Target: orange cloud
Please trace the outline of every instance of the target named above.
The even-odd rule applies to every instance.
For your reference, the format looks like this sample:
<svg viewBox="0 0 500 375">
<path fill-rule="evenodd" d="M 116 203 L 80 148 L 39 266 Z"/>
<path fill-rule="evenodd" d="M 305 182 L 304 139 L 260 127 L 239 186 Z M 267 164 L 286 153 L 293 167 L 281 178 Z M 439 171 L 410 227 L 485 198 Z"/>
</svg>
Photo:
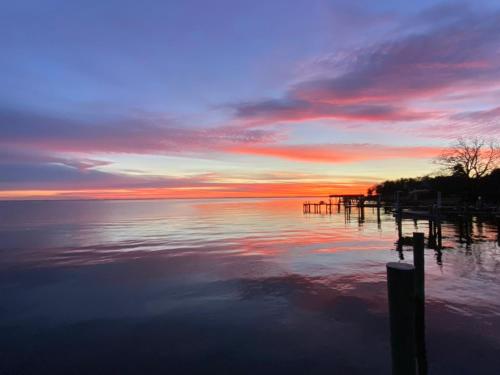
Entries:
<svg viewBox="0 0 500 375">
<path fill-rule="evenodd" d="M 373 185 L 373 181 L 351 181 L 342 183 L 328 182 L 316 183 L 312 182 L 306 183 L 299 183 L 295 182 L 285 183 L 213 183 L 203 187 L 195 186 L 156 188 L 106 189 L 94 189 L 38 190 L 12 190 L 0 191 L 0 199 L 12 200 L 17 199 L 151 199 L 174 198 L 208 198 L 253 197 L 285 197 L 308 196 L 323 196 L 336 193 L 365 193 L 367 188 Z"/>
<path fill-rule="evenodd" d="M 274 157 L 307 162 L 336 163 L 346 163 L 370 160 L 396 159 L 403 158 L 431 158 L 437 156 L 443 148 L 416 146 L 404 147 L 367 144 L 322 144 L 320 145 L 271 145 L 267 146 L 259 145 L 252 145 L 233 147 L 229 151 L 235 153 Z"/>
</svg>

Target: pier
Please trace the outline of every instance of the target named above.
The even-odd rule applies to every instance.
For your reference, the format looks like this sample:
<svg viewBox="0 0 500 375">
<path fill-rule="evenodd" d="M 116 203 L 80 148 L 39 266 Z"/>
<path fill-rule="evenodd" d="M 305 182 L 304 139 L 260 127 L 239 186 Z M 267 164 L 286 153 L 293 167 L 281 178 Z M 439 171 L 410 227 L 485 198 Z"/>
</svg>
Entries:
<svg viewBox="0 0 500 375">
<path fill-rule="evenodd" d="M 484 204 L 480 198 L 473 204 L 443 198 L 441 192 L 436 192 L 435 200 L 417 200 L 413 197 L 402 197 L 398 191 L 392 200 L 382 199 L 380 195 L 339 194 L 329 195 L 327 199 L 316 202 L 307 201 L 303 203 L 303 214 L 331 215 L 335 213 L 339 213 L 343 210 L 346 221 L 351 220 L 352 211 L 357 212 L 358 221 L 360 225 L 364 222 L 365 214 L 365 208 L 373 208 L 377 210 L 377 222 L 381 223 L 381 211 L 392 214 L 397 224 L 398 239 L 395 247 L 400 254 L 400 260 L 404 259 L 402 250 L 404 245 L 411 245 L 413 239 L 404 235 L 403 221 L 410 220 L 414 222 L 416 227 L 418 221 L 423 221 L 428 223 L 427 247 L 437 250 L 439 260 L 442 247 L 442 220 L 455 222 L 459 230 L 459 239 L 465 243 L 471 243 L 473 217 L 477 220 L 486 220 L 495 222 L 500 233 L 500 206 Z M 497 240 L 500 246 L 500 234 Z"/>
<path fill-rule="evenodd" d="M 322 200 L 318 202 L 312 202 L 308 201 L 303 203 L 303 213 L 312 213 L 319 214 L 323 213 L 330 214 L 335 210 L 339 213 L 341 207 L 347 208 L 358 207 L 358 208 L 373 207 L 380 209 L 382 206 L 381 196 L 377 195 L 366 195 L 350 194 L 340 195 L 334 194 L 328 196 L 328 200 Z"/>
<path fill-rule="evenodd" d="M 411 219 L 420 219 L 435 220 L 439 218 L 450 217 L 482 216 L 500 218 L 500 206 L 483 204 L 480 199 L 474 204 L 467 204 L 450 200 L 445 202 L 438 191 L 434 202 L 427 200 L 423 201 L 404 199 L 398 193 L 393 200 L 382 200 L 381 195 L 355 195 L 351 194 L 339 195 L 337 194 L 328 196 L 328 200 L 323 200 L 316 202 L 307 201 L 303 203 L 303 213 L 332 213 L 336 207 L 338 210 L 340 207 L 349 208 L 384 208 L 393 212 L 394 216 Z"/>
</svg>

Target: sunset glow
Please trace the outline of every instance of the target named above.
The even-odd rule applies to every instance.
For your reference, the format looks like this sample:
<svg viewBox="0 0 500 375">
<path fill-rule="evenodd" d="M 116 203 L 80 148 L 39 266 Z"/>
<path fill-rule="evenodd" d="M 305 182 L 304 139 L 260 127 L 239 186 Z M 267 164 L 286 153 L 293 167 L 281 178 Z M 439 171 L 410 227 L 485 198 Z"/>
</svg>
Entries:
<svg viewBox="0 0 500 375">
<path fill-rule="evenodd" d="M 31 1 L 5 3 L 1 6 L 2 82 L 0 89 L 0 199 L 115 199 L 304 196 L 362 192 L 384 179 L 430 174 L 437 168 L 430 162 L 456 137 L 479 134 L 500 137 L 500 9 L 494 1 L 438 3 L 432 1 L 391 3 L 364 1 L 351 5 L 335 1 L 254 2 L 222 1 L 211 4 L 199 1 L 157 2 L 148 3 L 111 1 L 85 6 L 85 2 Z"/>
</svg>

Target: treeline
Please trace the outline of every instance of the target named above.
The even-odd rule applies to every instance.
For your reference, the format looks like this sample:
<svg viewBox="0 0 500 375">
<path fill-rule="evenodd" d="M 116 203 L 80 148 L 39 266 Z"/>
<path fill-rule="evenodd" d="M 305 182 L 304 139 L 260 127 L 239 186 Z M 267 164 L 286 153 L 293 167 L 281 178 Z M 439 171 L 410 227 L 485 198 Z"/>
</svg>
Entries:
<svg viewBox="0 0 500 375">
<path fill-rule="evenodd" d="M 396 180 L 389 180 L 383 182 L 368 190 L 368 194 L 375 193 L 380 194 L 384 200 L 393 200 L 397 191 L 401 191 L 402 196 L 411 197 L 418 199 L 433 199 L 438 191 L 442 193 L 444 197 L 458 200 L 466 202 L 474 202 L 480 197 L 485 202 L 496 204 L 500 204 L 500 169 L 498 168 L 486 175 L 478 178 L 472 178 L 465 176 L 461 173 L 457 173 L 449 176 L 427 176 L 415 178 L 404 178 Z"/>
</svg>

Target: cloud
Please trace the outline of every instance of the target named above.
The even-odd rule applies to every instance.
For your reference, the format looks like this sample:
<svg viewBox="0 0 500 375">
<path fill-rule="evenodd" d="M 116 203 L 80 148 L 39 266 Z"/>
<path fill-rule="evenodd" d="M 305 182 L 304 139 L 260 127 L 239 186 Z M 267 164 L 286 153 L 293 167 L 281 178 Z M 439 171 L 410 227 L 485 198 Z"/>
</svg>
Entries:
<svg viewBox="0 0 500 375">
<path fill-rule="evenodd" d="M 141 116 L 130 116 L 117 119 L 86 122 L 73 119 L 28 112 L 5 110 L 0 110 L 0 145 L 18 149 L 22 147 L 50 152 L 105 153 L 121 153 L 154 154 L 198 152 L 209 152 L 230 145 L 268 142 L 275 139 L 275 133 L 270 131 L 251 129 L 243 129 L 229 126 L 213 128 L 188 128 L 177 125 L 173 120 L 161 117 Z"/>
<path fill-rule="evenodd" d="M 414 134 L 419 135 L 423 133 L 429 136 L 435 136 L 452 140 L 461 137 L 473 137 L 479 135 L 486 138 L 496 138 L 500 137 L 500 107 L 495 107 L 490 109 L 475 111 L 459 112 L 451 115 L 446 122 L 422 126 L 417 130 L 413 130 Z"/>
<path fill-rule="evenodd" d="M 461 130 L 459 135 L 462 136 L 465 134 L 473 136 L 477 136 L 477 134 L 481 134 L 486 137 L 500 137 L 500 107 L 496 107 L 490 109 L 478 111 L 472 111 L 455 114 L 452 118 L 453 122 L 453 126 Z"/>
<path fill-rule="evenodd" d="M 101 171 L 95 168 L 112 164 L 108 161 L 85 158 L 67 158 L 44 152 L 28 151 L 20 151 L 16 149 L 8 148 L 0 151 L 0 190 L 71 190 L 94 189 L 125 189 L 202 187 L 207 185 L 211 177 L 211 174 L 202 174 L 195 176 L 176 177 L 170 176 L 154 176 Z"/>
<path fill-rule="evenodd" d="M 53 155 L 48 153 L 39 152 L 35 152 L 31 150 L 21 150 L 7 146 L 5 146 L 0 152 L 0 165 L 5 164 L 17 163 L 18 164 L 38 164 L 42 163 L 49 164 L 56 164 L 76 168 L 82 171 L 98 167 L 100 167 L 112 164 L 110 161 L 92 159 L 90 158 L 71 158 Z"/>
<path fill-rule="evenodd" d="M 88 114 L 83 107 L 77 116 L 0 108 L 0 191 L 38 189 L 57 192 L 58 196 L 79 196 L 84 189 L 92 197 L 161 196 L 227 196 L 323 194 L 338 188 L 356 190 L 373 183 L 357 178 L 336 184 L 325 181 L 308 181 L 309 176 L 271 174 L 251 181 L 243 176 L 224 176 L 208 174 L 181 177 L 144 175 L 106 172 L 102 167 L 111 163 L 102 154 L 139 154 L 192 156 L 221 154 L 227 160 L 233 155 L 247 155 L 315 163 L 350 163 L 377 160 L 409 158 L 430 158 L 442 151 L 434 147 L 410 147 L 369 144 L 306 144 L 296 139 L 296 144 L 283 144 L 285 132 L 272 125 L 285 122 L 302 122 L 312 120 L 335 120 L 336 126 L 360 132 L 375 122 L 379 133 L 399 131 L 416 136 L 448 138 L 469 134 L 499 135 L 500 107 L 464 112 L 463 108 L 479 108 L 477 98 L 500 88 L 500 13 L 496 11 L 481 11 L 457 3 L 432 8 L 404 22 L 390 34 L 377 33 L 378 41 L 364 47 L 320 56 L 307 66 L 307 74 L 302 76 L 302 80 L 288 86 L 282 95 L 274 98 L 246 101 L 230 105 L 234 115 L 229 126 L 205 127 L 203 123 L 186 126 L 172 118 L 144 113 L 133 113 L 112 117 L 101 114 Z M 376 21 L 385 25 L 388 14 Z M 352 30 L 358 28 L 349 21 L 346 25 Z M 351 15 L 354 21 L 359 19 L 355 10 Z"/>
<path fill-rule="evenodd" d="M 87 189 L 148 188 L 157 187 L 159 188 L 185 186 L 196 186 L 200 184 L 200 181 L 196 180 L 173 178 L 156 176 L 142 176 L 103 172 L 98 170 L 81 169 L 61 164 L 41 163 L 4 163 L 0 164 L 0 190 L 51 189 L 59 190 L 64 189 L 78 190 Z"/>
<path fill-rule="evenodd" d="M 210 173 L 179 177 L 167 176 L 142 176 L 103 172 L 96 170 L 83 170 L 63 165 L 25 162 L 18 164 L 0 163 L 0 199 L 65 199 L 69 198 L 76 199 L 84 198 L 105 199 L 175 198 L 224 197 L 241 197 L 325 195 L 337 192 L 349 192 L 362 193 L 379 179 L 367 177 L 337 176 L 332 178 L 335 182 L 329 181 L 323 176 L 319 179 L 314 175 L 271 173 L 261 174 L 245 174 L 240 181 L 221 175 Z"/>
<path fill-rule="evenodd" d="M 151 199 L 174 198 L 209 198 L 252 197 L 282 197 L 311 196 L 323 196 L 336 193 L 349 193 L 358 194 L 365 193 L 368 187 L 373 186 L 373 181 L 353 180 L 349 182 L 327 182 L 273 183 L 212 183 L 204 187 L 194 187 L 188 186 L 184 187 L 134 188 L 127 188 L 123 187 L 117 188 L 64 188 L 64 187 L 40 190 L 34 189 L 18 189 L 6 190 L 0 189 L 0 199 L 81 199 Z"/>
<path fill-rule="evenodd" d="M 373 160 L 395 159 L 408 158 L 431 158 L 437 156 L 443 148 L 414 146 L 404 147 L 388 146 L 372 144 L 316 144 L 314 145 L 295 145 L 243 146 L 231 149 L 231 152 L 253 155 L 281 158 L 292 160 L 305 162 L 326 163 L 348 163 Z"/>
<path fill-rule="evenodd" d="M 441 118 L 446 114 L 435 110 L 423 110 L 415 107 L 415 101 L 464 90 L 494 87 L 500 85 L 500 12 L 473 12 L 466 8 L 454 6 L 453 16 L 443 17 L 443 22 L 435 22 L 436 16 L 451 9 L 439 7 L 421 14 L 418 20 L 419 24 L 410 26 L 411 32 L 399 33 L 402 37 L 377 43 L 342 56 L 341 62 L 334 56 L 330 74 L 319 78 L 304 81 L 291 86 L 282 98 L 240 103 L 233 106 L 237 118 L 256 124 L 322 119 L 377 121 L 409 121 Z"/>
<path fill-rule="evenodd" d="M 452 116 L 451 119 L 459 121 L 487 122 L 494 122 L 498 123 L 500 120 L 500 107 L 495 107 L 487 110 L 475 111 L 464 112 L 458 113 Z"/>
<path fill-rule="evenodd" d="M 323 194 L 344 189 L 355 190 L 360 193 L 379 179 L 363 176 L 329 176 L 305 173 L 281 172 L 221 174 L 217 173 L 204 173 L 180 176 L 159 175 L 155 176 L 108 172 L 95 169 L 108 162 L 94 159 L 67 159 L 44 153 L 24 152 L 9 149 L 0 151 L 0 199 L 55 198 L 154 198 L 177 197 L 208 197 L 265 196 Z"/>
<path fill-rule="evenodd" d="M 387 104 L 365 103 L 341 104 L 329 103 L 313 100 L 285 98 L 277 100 L 268 100 L 251 103 L 241 103 L 236 108 L 236 116 L 241 119 L 250 120 L 253 125 L 281 122 L 297 122 L 313 120 L 329 119 L 342 120 L 373 121 L 411 121 L 433 117 L 438 117 L 442 115 L 435 111 L 416 111 L 405 108 Z"/>
</svg>

